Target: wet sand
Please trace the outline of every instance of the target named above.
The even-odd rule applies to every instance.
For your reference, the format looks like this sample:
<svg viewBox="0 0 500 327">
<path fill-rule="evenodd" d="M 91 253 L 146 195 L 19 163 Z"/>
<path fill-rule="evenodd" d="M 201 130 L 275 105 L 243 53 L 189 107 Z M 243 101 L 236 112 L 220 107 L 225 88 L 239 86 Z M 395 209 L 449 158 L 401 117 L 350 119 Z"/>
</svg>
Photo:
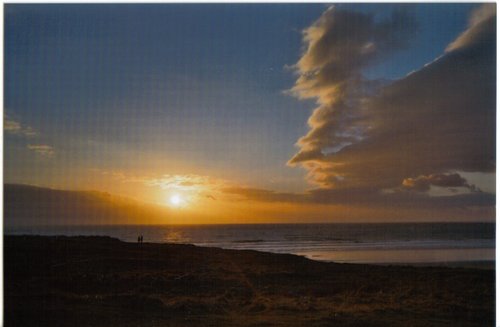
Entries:
<svg viewBox="0 0 500 327">
<path fill-rule="evenodd" d="M 297 253 L 308 258 L 316 260 L 344 263 L 388 264 L 430 266 L 428 265 L 459 266 L 472 267 L 476 265 L 494 267 L 495 253 L 495 248 L 478 248 L 476 249 L 467 248 L 463 249 L 406 249 L 384 250 L 330 251 L 312 251 Z"/>
<path fill-rule="evenodd" d="M 437 267 L 386 266 L 319 262 L 292 255 L 265 253 L 247 250 L 243 251 L 170 244 L 128 243 L 105 237 L 62 237 L 6 236 L 4 240 L 4 279 L 5 326 L 493 326 L 495 310 L 495 278 L 493 269 L 481 269 Z"/>
</svg>

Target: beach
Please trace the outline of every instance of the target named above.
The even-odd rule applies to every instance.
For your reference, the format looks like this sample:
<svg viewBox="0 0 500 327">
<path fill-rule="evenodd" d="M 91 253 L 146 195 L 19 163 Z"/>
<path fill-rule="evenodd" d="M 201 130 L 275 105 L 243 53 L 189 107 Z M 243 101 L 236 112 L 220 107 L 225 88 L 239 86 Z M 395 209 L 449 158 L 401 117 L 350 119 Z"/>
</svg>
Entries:
<svg viewBox="0 0 500 327">
<path fill-rule="evenodd" d="M 343 264 L 310 260 L 296 255 L 267 253 L 250 250 L 232 250 L 183 244 L 123 242 L 110 237 L 4 236 L 5 299 L 5 326 L 356 326 L 493 326 L 495 314 L 495 273 L 493 269 L 478 269 L 440 266 L 428 267 L 385 265 Z"/>
<path fill-rule="evenodd" d="M 73 225 L 5 227 L 5 235 L 84 236 L 106 235 L 127 242 L 136 242 L 139 234 L 148 242 L 161 243 L 193 244 L 199 246 L 238 250 L 255 250 L 264 252 L 294 254 L 318 261 L 327 261 L 341 263 L 385 264 L 435 265 L 439 264 L 461 266 L 484 264 L 494 266 L 495 254 L 495 223 L 363 223 L 351 224 L 341 223 L 323 224 L 239 224 L 207 225 L 96 225 L 74 226 Z"/>
</svg>

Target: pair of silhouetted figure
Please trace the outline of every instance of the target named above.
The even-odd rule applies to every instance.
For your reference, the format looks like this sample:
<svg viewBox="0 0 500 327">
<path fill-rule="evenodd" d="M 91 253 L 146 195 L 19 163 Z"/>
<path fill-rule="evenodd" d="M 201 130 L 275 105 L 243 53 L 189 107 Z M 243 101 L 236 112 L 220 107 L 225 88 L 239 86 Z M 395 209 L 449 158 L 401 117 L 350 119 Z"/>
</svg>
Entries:
<svg viewBox="0 0 500 327">
<path fill-rule="evenodd" d="M 138 240 L 137 238 L 139 244 L 143 243 L 143 236 L 142 235 L 138 236 Z"/>
</svg>

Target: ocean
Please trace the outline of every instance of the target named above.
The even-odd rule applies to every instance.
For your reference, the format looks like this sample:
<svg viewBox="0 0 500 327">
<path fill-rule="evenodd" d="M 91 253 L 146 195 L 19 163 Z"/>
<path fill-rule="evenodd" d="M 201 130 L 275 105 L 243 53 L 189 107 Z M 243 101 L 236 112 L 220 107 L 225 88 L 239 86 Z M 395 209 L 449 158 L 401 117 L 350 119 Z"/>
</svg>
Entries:
<svg viewBox="0 0 500 327">
<path fill-rule="evenodd" d="M 248 249 L 268 252 L 296 254 L 315 260 L 349 263 L 410 264 L 441 264 L 463 262 L 482 262 L 495 260 L 495 223 L 378 223 L 376 224 L 261 224 L 239 225 L 163 225 L 63 226 L 5 227 L 4 234 L 9 235 L 36 234 L 41 235 L 102 235 L 114 237 L 127 242 L 137 242 L 138 235 L 143 235 L 145 242 L 189 243 L 199 246 L 216 247 L 228 249 Z"/>
</svg>

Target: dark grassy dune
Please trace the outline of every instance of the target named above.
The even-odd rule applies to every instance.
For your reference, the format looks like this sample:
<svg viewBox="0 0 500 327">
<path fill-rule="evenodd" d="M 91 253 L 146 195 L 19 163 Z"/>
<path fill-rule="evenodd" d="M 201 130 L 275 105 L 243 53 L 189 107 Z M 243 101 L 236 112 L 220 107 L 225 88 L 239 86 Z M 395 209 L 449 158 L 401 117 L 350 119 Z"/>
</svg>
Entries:
<svg viewBox="0 0 500 327">
<path fill-rule="evenodd" d="M 494 271 L 458 268 L 354 265 L 316 262 L 295 256 L 197 247 L 189 245 L 124 243 L 108 237 L 59 237 L 7 236 L 4 241 L 5 293 L 5 326 L 268 326 L 494 326 Z"/>
</svg>

